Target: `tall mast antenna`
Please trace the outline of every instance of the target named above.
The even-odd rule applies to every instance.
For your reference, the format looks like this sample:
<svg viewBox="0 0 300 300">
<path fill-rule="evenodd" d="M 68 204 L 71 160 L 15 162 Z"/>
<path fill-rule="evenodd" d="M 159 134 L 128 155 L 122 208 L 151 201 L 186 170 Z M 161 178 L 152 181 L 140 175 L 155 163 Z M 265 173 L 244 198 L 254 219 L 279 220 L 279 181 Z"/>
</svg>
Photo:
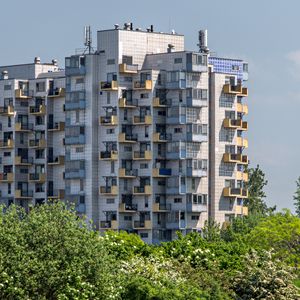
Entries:
<svg viewBox="0 0 300 300">
<path fill-rule="evenodd" d="M 92 38 L 91 27 L 89 26 L 85 26 L 84 29 L 84 44 L 86 47 L 85 51 L 88 50 L 88 53 L 91 54 L 93 49 L 92 46 Z"/>
</svg>

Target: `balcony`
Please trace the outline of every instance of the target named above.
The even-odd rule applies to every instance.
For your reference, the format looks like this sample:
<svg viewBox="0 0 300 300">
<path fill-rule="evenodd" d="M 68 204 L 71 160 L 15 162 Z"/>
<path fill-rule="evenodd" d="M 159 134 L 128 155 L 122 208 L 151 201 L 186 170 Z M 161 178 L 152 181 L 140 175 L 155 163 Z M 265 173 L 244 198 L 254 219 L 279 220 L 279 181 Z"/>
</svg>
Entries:
<svg viewBox="0 0 300 300">
<path fill-rule="evenodd" d="M 151 220 L 145 220 L 143 221 L 133 221 L 133 228 L 136 229 L 145 229 L 147 230 L 152 229 L 152 224 Z"/>
<path fill-rule="evenodd" d="M 137 195 L 135 196 L 142 195 L 151 195 L 152 193 L 152 187 L 150 185 L 146 185 L 144 186 L 134 186 L 133 189 L 133 195 Z"/>
<path fill-rule="evenodd" d="M 85 177 L 85 169 L 81 169 L 80 168 L 76 169 L 66 169 L 65 172 L 65 179 L 84 179 Z"/>
<path fill-rule="evenodd" d="M 186 99 L 186 103 L 188 107 L 207 107 L 208 105 L 208 100 L 204 99 L 194 99 L 191 97 L 187 97 Z"/>
<path fill-rule="evenodd" d="M 243 87 L 242 90 L 242 94 L 241 92 L 240 96 L 245 97 L 249 96 L 248 95 L 248 88 L 247 87 Z"/>
<path fill-rule="evenodd" d="M 138 101 L 135 99 L 127 100 L 129 99 L 123 98 L 119 98 L 119 108 L 132 108 L 132 109 L 137 107 L 138 105 Z"/>
<path fill-rule="evenodd" d="M 157 107 L 158 108 L 163 107 L 167 107 L 168 105 L 167 106 L 167 101 L 166 99 L 162 99 L 158 97 L 154 97 L 153 100 L 153 107 Z"/>
<path fill-rule="evenodd" d="M 123 63 L 121 64 L 119 64 L 119 71 L 120 73 L 131 74 L 137 74 L 138 70 L 138 65 L 136 64 L 128 65 L 130 64 Z"/>
<path fill-rule="evenodd" d="M 16 167 L 17 165 L 24 166 L 29 166 L 33 164 L 33 159 L 32 157 L 24 158 L 20 156 L 15 156 L 15 160 L 14 160 Z"/>
<path fill-rule="evenodd" d="M 169 89 L 185 89 L 187 88 L 186 79 L 180 79 L 180 80 L 172 82 L 166 82 L 166 88 Z"/>
<path fill-rule="evenodd" d="M 109 81 L 111 82 L 106 81 L 102 81 L 100 84 L 100 86 L 101 90 L 110 91 L 118 91 L 118 82 L 116 81 Z"/>
<path fill-rule="evenodd" d="M 54 98 L 65 97 L 65 88 L 56 88 L 54 89 L 50 89 L 48 93 L 48 98 Z"/>
<path fill-rule="evenodd" d="M 66 111 L 71 110 L 84 110 L 86 106 L 86 100 L 84 99 L 74 99 L 73 101 L 69 100 L 65 102 L 65 109 Z"/>
<path fill-rule="evenodd" d="M 99 156 L 99 160 L 117 160 L 118 158 L 118 151 L 113 150 L 111 151 L 101 151 Z"/>
<path fill-rule="evenodd" d="M 191 213 L 198 212 L 206 212 L 207 210 L 207 204 L 197 203 L 187 203 L 186 208 L 187 208 L 187 212 Z"/>
<path fill-rule="evenodd" d="M 225 118 L 223 124 L 224 128 L 233 129 L 238 129 L 242 127 L 242 120 L 240 119 L 235 119 Z"/>
<path fill-rule="evenodd" d="M 175 195 L 186 194 L 187 191 L 186 186 L 187 185 L 177 185 L 173 186 L 167 186 L 166 189 L 166 194 L 169 195 Z"/>
<path fill-rule="evenodd" d="M 146 151 L 134 151 L 133 154 L 133 160 L 151 160 L 152 158 L 152 151 L 148 151 L 150 150 Z"/>
<path fill-rule="evenodd" d="M 19 190 L 15 190 L 14 196 L 16 197 L 14 198 L 21 199 L 29 199 L 33 197 L 33 191 L 31 190 L 23 190 L 17 189 Z"/>
<path fill-rule="evenodd" d="M 240 215 L 247 216 L 248 214 L 248 207 L 240 205 L 236 205 L 235 208 L 235 214 Z"/>
<path fill-rule="evenodd" d="M 119 171 L 119 177 L 122 178 L 134 178 L 138 176 L 138 170 L 136 169 L 129 170 L 131 169 L 120 168 Z"/>
<path fill-rule="evenodd" d="M 148 91 L 152 90 L 152 80 L 147 80 L 142 82 L 140 81 L 134 81 L 133 84 L 133 89 L 136 90 L 150 90 Z"/>
<path fill-rule="evenodd" d="M 132 134 L 120 133 L 118 138 L 120 143 L 136 143 L 138 139 L 138 135 L 136 134 Z"/>
<path fill-rule="evenodd" d="M 118 228 L 118 222 L 116 220 L 113 220 L 109 221 L 100 221 L 100 229 L 108 229 L 117 230 Z"/>
<path fill-rule="evenodd" d="M 99 118 L 99 124 L 102 125 L 110 126 L 114 126 L 118 125 L 118 117 L 115 115 L 111 115 L 113 116 L 103 116 Z"/>
<path fill-rule="evenodd" d="M 187 132 L 186 136 L 186 140 L 189 142 L 198 142 L 202 143 L 203 142 L 207 142 L 208 140 L 208 136 L 207 134 L 197 133 Z"/>
<path fill-rule="evenodd" d="M 6 106 L 0 107 L 0 115 L 5 116 L 13 116 L 14 114 L 14 107 L 11 105 Z"/>
<path fill-rule="evenodd" d="M 131 212 L 132 213 L 136 213 L 136 212 L 138 208 L 139 207 L 135 204 L 120 203 L 119 206 L 119 212 L 123 213 L 127 213 Z"/>
<path fill-rule="evenodd" d="M 0 173 L 0 183 L 9 183 L 14 181 L 14 173 L 8 172 L 10 173 Z"/>
<path fill-rule="evenodd" d="M 186 171 L 187 169 L 186 175 L 189 177 L 206 177 L 207 175 L 207 169 L 196 169 L 192 167 L 187 167 Z"/>
<path fill-rule="evenodd" d="M 154 212 L 166 212 L 171 211 L 171 204 L 165 204 L 157 203 L 153 203 L 152 210 Z"/>
<path fill-rule="evenodd" d="M 156 132 L 154 133 L 153 134 L 153 142 L 166 142 L 171 141 L 172 137 L 172 135 L 171 134 L 163 133 Z"/>
<path fill-rule="evenodd" d="M 16 89 L 15 92 L 15 98 L 23 99 L 23 100 L 32 98 L 33 96 L 33 91 L 31 90 Z"/>
<path fill-rule="evenodd" d="M 64 200 L 65 198 L 65 191 L 64 189 L 60 189 L 58 190 L 48 191 L 48 199 L 55 199 Z"/>
<path fill-rule="evenodd" d="M 186 227 L 186 221 L 184 220 L 171 220 L 166 223 L 166 228 L 169 229 L 176 230 L 176 229 L 178 230 L 187 228 Z"/>
<path fill-rule="evenodd" d="M 238 103 L 237 104 L 237 112 L 242 113 L 246 115 L 248 114 L 248 106 L 244 104 Z"/>
<path fill-rule="evenodd" d="M 239 188 L 235 188 L 227 187 L 223 189 L 223 196 L 225 197 L 229 197 L 248 198 L 248 191 L 247 189 Z"/>
<path fill-rule="evenodd" d="M 85 144 L 85 135 L 83 134 L 81 134 L 77 136 L 69 136 L 65 137 L 65 145 L 80 145 Z"/>
<path fill-rule="evenodd" d="M 247 131 L 248 129 L 248 122 L 247 121 L 243 121 L 242 124 L 241 128 L 239 129 L 242 130 Z"/>
<path fill-rule="evenodd" d="M 15 131 L 18 132 L 28 132 L 33 130 L 33 124 L 28 124 L 20 122 L 16 122 L 18 123 L 15 123 Z"/>
<path fill-rule="evenodd" d="M 134 116 L 133 120 L 133 124 L 136 125 L 151 125 L 152 123 L 152 117 L 151 115 L 147 115 L 145 116 Z"/>
<path fill-rule="evenodd" d="M 44 139 L 31 139 L 28 144 L 29 148 L 46 148 L 47 144 L 46 140 Z"/>
<path fill-rule="evenodd" d="M 152 176 L 155 177 L 170 177 L 172 174 L 172 169 L 168 168 L 153 168 L 152 172 Z"/>
<path fill-rule="evenodd" d="M 64 131 L 65 127 L 65 122 L 56 122 L 53 124 L 54 123 L 50 124 L 49 123 L 48 130 L 49 131 Z"/>
<path fill-rule="evenodd" d="M 245 182 L 248 182 L 249 178 L 249 177 L 248 173 L 240 172 L 242 171 L 237 171 L 236 176 L 236 178 L 237 180 L 241 180 Z"/>
<path fill-rule="evenodd" d="M 46 180 L 46 174 L 44 173 L 29 173 L 28 176 L 28 181 L 34 183 L 44 183 Z"/>
<path fill-rule="evenodd" d="M 9 149 L 14 148 L 14 141 L 12 139 L 9 139 L 5 140 L 0 140 L 0 148 L 5 149 Z"/>
<path fill-rule="evenodd" d="M 29 114 L 36 115 L 45 115 L 46 113 L 46 107 L 43 103 L 43 105 L 35 106 L 30 106 L 28 112 L 29 110 Z"/>
<path fill-rule="evenodd" d="M 65 160 L 65 156 L 61 155 L 58 156 L 50 159 L 48 159 L 48 165 L 64 165 Z"/>
<path fill-rule="evenodd" d="M 112 186 L 100 186 L 99 193 L 101 195 L 109 195 L 114 196 L 118 195 L 118 186 L 114 185 Z"/>
<path fill-rule="evenodd" d="M 241 147 L 248 148 L 248 140 L 246 138 L 238 137 L 237 138 L 237 146 Z"/>
<path fill-rule="evenodd" d="M 230 94 L 237 95 L 242 93 L 242 85 L 237 85 L 225 84 L 223 87 L 223 92 L 227 94 Z"/>
<path fill-rule="evenodd" d="M 233 163 L 244 164 L 248 164 L 248 157 L 247 155 L 237 154 L 228 153 L 224 153 L 223 157 L 223 161 L 226 163 Z"/>
</svg>

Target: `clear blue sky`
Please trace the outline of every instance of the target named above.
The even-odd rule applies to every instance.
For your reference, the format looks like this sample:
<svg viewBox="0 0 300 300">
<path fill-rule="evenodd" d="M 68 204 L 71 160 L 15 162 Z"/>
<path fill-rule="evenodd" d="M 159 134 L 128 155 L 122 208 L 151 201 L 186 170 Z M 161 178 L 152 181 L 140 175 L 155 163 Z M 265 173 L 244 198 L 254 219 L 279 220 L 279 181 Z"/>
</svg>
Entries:
<svg viewBox="0 0 300 300">
<path fill-rule="evenodd" d="M 296 0 L 282 1 L 260 0 L 245 1 L 237 0 L 219 1 L 214 0 L 206 1 L 198 0 L 180 1 L 176 0 L 126 1 L 103 1 L 99 0 L 71 1 L 53 0 L 48 2 L 34 0 L 20 1 L 12 0 L 1 3 L 0 18 L 0 65 L 16 64 L 33 61 L 34 56 L 40 56 L 43 62 L 56 58 L 63 65 L 64 57 L 73 53 L 75 48 L 82 48 L 83 25 L 92 25 L 94 40 L 96 46 L 96 30 L 112 28 L 115 23 L 121 24 L 131 20 L 136 27 L 146 28 L 153 23 L 155 30 L 167 32 L 173 29 L 186 36 L 186 49 L 196 49 L 198 29 L 208 28 L 209 48 L 221 56 L 232 56 L 249 61 L 250 74 L 249 87 L 249 140 L 250 146 L 248 151 L 252 167 L 258 163 L 266 174 L 269 181 L 267 190 L 268 204 L 275 204 L 280 208 L 293 208 L 292 199 L 295 188 L 295 181 L 300 174 L 300 140 L 298 132 L 300 128 L 300 58 L 299 18 L 300 2 Z"/>
</svg>

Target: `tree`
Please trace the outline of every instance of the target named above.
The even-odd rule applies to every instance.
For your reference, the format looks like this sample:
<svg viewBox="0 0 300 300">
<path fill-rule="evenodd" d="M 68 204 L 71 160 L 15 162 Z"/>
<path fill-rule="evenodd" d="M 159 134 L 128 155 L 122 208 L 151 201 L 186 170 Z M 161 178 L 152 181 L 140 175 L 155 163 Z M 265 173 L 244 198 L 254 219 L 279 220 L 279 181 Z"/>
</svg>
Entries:
<svg viewBox="0 0 300 300">
<path fill-rule="evenodd" d="M 294 204 L 296 211 L 297 216 L 300 218 L 300 177 L 299 177 L 296 182 L 297 188 L 295 193 L 293 197 L 294 201 L 295 201 Z"/>
<path fill-rule="evenodd" d="M 55 204 L 48 204 L 34 207 L 27 215 L 22 208 L 12 205 L 6 211 L 2 206 L 0 213 L 0 299 L 108 299 L 110 295 L 118 295 L 118 291 L 115 285 L 117 278 L 113 278 L 114 274 L 114 262 L 110 259 L 98 233 L 89 229 L 90 225 L 83 219 L 79 218 L 73 210 L 69 210 L 64 204 L 59 203 Z"/>
<path fill-rule="evenodd" d="M 242 272 L 238 272 L 233 281 L 233 289 L 236 294 L 236 299 L 250 300 L 253 299 L 261 299 L 278 300 L 276 299 L 292 300 L 299 299 L 300 295 L 298 289 L 294 286 L 293 281 L 294 277 L 292 268 L 286 266 L 279 260 L 273 260 L 271 252 L 264 251 L 260 254 L 254 251 L 245 257 L 245 268 Z"/>
<path fill-rule="evenodd" d="M 276 207 L 270 208 L 267 205 L 264 199 L 265 199 L 266 195 L 264 191 L 264 187 L 266 186 L 268 182 L 265 178 L 265 174 L 260 168 L 258 164 L 255 168 L 249 168 L 248 171 L 249 177 L 248 188 L 248 192 L 249 194 L 248 199 L 245 200 L 245 205 L 248 206 L 249 212 L 251 214 L 257 214 L 266 215 L 272 212 L 276 209 Z"/>
</svg>

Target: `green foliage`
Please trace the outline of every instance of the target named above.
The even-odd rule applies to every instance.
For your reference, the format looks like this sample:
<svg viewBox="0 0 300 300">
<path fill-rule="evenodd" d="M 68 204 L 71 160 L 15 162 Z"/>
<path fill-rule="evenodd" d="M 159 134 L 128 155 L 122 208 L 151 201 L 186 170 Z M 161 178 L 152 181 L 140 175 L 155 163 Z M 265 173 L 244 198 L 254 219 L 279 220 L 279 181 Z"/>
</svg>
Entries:
<svg viewBox="0 0 300 300">
<path fill-rule="evenodd" d="M 113 263 L 109 258 L 96 232 L 89 230 L 85 220 L 78 219 L 75 213 L 66 209 L 63 204 L 37 206 L 27 215 L 20 207 L 12 206 L 4 213 L 1 209 L 0 218 L 0 299 L 107 299 L 106 295 L 111 293 L 114 288 L 111 279 L 113 275 L 112 269 Z"/>
<path fill-rule="evenodd" d="M 245 200 L 245 205 L 248 206 L 249 212 L 250 214 L 267 215 L 271 212 L 273 212 L 276 208 L 277 207 L 269 208 L 267 205 L 264 199 L 265 199 L 266 195 L 264 191 L 264 187 L 266 186 L 268 182 L 265 178 L 265 174 L 260 168 L 258 164 L 255 168 L 249 168 L 247 171 L 249 175 L 248 190 L 249 194 L 248 199 Z"/>
<path fill-rule="evenodd" d="M 220 239 L 220 225 L 210 218 L 206 221 L 202 230 L 202 235 L 205 240 L 210 241 L 219 241 Z"/>
<path fill-rule="evenodd" d="M 246 300 L 257 299 L 261 299 L 278 300 L 276 299 L 292 300 L 299 299 L 300 296 L 299 291 L 292 283 L 294 278 L 292 269 L 284 267 L 281 261 L 272 259 L 272 253 L 264 251 L 260 254 L 254 251 L 245 257 L 245 267 L 243 272 L 239 272 L 233 281 L 233 288 L 236 294 L 236 299 L 242 299 Z"/>
<path fill-rule="evenodd" d="M 299 177 L 296 182 L 297 188 L 295 193 L 293 197 L 294 201 L 295 210 L 298 217 L 300 218 L 300 177 Z"/>
<path fill-rule="evenodd" d="M 297 217 L 292 215 L 290 211 L 286 210 L 285 211 L 271 215 L 263 219 L 251 232 L 249 239 L 250 243 L 255 247 L 269 250 L 270 249 L 274 249 L 277 257 L 290 263 L 297 267 L 299 266 L 300 258 L 300 219 Z"/>
</svg>

